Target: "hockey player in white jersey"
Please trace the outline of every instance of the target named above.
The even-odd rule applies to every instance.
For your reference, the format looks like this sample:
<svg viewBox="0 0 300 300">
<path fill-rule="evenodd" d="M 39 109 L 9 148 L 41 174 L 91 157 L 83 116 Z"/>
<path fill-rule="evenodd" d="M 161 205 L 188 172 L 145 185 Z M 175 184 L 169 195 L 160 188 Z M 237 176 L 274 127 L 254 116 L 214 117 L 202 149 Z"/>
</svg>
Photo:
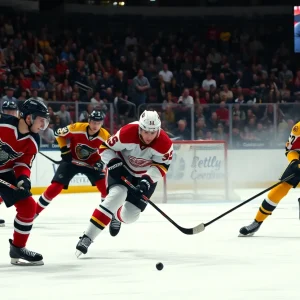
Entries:
<svg viewBox="0 0 300 300">
<path fill-rule="evenodd" d="M 109 138 L 100 148 L 100 154 L 103 161 L 107 166 L 107 181 L 108 195 L 106 198 L 92 214 L 88 228 L 80 239 L 76 247 L 76 255 L 86 254 L 90 245 L 105 227 L 111 222 L 113 215 L 122 223 L 132 223 L 136 221 L 147 206 L 147 202 L 142 199 L 141 194 L 149 198 L 154 193 L 158 180 L 161 180 L 166 174 L 171 163 L 173 151 L 173 144 L 166 132 L 161 129 L 161 121 L 156 111 L 144 111 L 141 116 L 139 121 L 128 124 L 124 126 L 114 135 Z M 121 178 L 122 176 L 126 177 L 136 187 L 134 191 L 128 191 L 127 187 Z"/>
</svg>

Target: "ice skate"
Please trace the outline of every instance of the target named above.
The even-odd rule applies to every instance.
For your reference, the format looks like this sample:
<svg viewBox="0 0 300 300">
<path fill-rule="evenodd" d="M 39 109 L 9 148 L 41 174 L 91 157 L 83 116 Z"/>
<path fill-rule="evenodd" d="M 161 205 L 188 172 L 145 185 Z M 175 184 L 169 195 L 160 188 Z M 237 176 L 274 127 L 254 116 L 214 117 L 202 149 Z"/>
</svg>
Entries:
<svg viewBox="0 0 300 300">
<path fill-rule="evenodd" d="M 5 225 L 5 220 L 1 219 L 0 220 L 0 227 L 4 227 Z"/>
<path fill-rule="evenodd" d="M 109 231 L 111 236 L 115 236 L 118 235 L 119 232 L 121 227 L 121 222 L 116 219 L 114 215 L 110 223 L 109 227 Z"/>
<path fill-rule="evenodd" d="M 77 256 L 78 259 L 82 254 L 86 254 L 88 252 L 88 248 L 91 244 L 93 242 L 87 235 L 83 235 L 80 239 L 76 247 L 77 251 L 76 249 L 75 255 Z"/>
<path fill-rule="evenodd" d="M 254 220 L 250 225 L 242 227 L 240 230 L 239 238 L 240 237 L 249 237 L 254 235 L 254 233 L 258 231 L 262 223 L 263 222 L 258 222 Z"/>
<path fill-rule="evenodd" d="M 12 240 L 10 238 L 9 240 L 10 246 L 10 250 L 9 254 L 11 258 L 11 264 L 15 265 L 24 266 L 33 266 L 44 265 L 43 258 L 41 254 L 31 251 L 24 247 L 22 248 L 17 247 L 12 244 Z"/>
</svg>

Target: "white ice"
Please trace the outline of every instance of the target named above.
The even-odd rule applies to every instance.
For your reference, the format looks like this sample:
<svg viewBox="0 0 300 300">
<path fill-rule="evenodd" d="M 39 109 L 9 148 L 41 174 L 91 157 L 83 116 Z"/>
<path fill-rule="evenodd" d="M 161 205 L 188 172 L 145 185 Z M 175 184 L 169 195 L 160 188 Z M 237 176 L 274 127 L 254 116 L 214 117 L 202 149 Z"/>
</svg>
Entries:
<svg viewBox="0 0 300 300">
<path fill-rule="evenodd" d="M 263 198 L 253 201 L 206 228 L 205 232 L 192 236 L 186 236 L 170 224 L 149 205 L 138 222 L 130 225 L 123 225 L 120 234 L 114 238 L 110 236 L 108 230 L 102 232 L 91 246 L 87 255 L 79 260 L 75 256 L 75 247 L 79 237 L 88 225 L 90 216 L 99 201 L 99 194 L 64 194 L 57 197 L 36 221 L 28 245 L 28 249 L 43 253 L 45 265 L 37 267 L 18 267 L 10 265 L 8 238 L 12 237 L 13 228 L 14 208 L 6 209 L 4 205 L 0 206 L 0 217 L 6 218 L 6 228 L 0 228 L 0 300 L 34 300 L 39 299 L 50 300 L 121 300 L 161 300 L 237 300 L 248 299 L 281 300 L 298 299 L 300 292 L 299 276 L 300 246 L 300 226 L 298 200 L 299 190 L 295 189 L 285 198 L 273 214 L 263 225 L 257 235 L 251 238 L 237 238 L 239 227 L 248 224 L 252 221 Z M 159 204 L 160 207 L 182 226 L 191 227 L 210 220 L 237 204 L 238 203 L 211 203 Z M 243 201 L 255 194 L 258 190 L 239 191 Z M 155 269 L 156 262 L 164 263 L 164 269 L 160 272 Z"/>
</svg>

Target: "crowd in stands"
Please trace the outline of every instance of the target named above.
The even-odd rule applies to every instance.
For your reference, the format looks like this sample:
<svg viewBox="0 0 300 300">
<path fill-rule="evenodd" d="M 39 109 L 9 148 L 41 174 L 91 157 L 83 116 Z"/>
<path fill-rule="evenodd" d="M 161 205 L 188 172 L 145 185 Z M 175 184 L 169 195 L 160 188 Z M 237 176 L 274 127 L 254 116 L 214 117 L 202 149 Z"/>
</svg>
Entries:
<svg viewBox="0 0 300 300">
<path fill-rule="evenodd" d="M 225 139 L 233 143 L 260 141 L 266 142 L 274 138 L 281 142 L 285 140 L 292 125 L 299 119 L 300 111 L 296 109 L 300 100 L 300 73 L 293 61 L 293 43 L 286 27 L 275 22 L 256 27 L 257 20 L 246 24 L 221 22 L 215 24 L 191 20 L 189 25 L 173 26 L 174 21 L 165 20 L 166 24 L 162 27 L 158 20 L 144 20 L 142 24 L 116 30 L 93 26 L 86 24 L 84 17 L 65 26 L 63 30 L 43 24 L 36 26 L 34 17 L 21 14 L 1 14 L 0 19 L 0 94 L 4 97 L 22 102 L 29 97 L 41 97 L 48 103 L 51 119 L 50 127 L 43 135 L 44 143 L 53 143 L 53 130 L 76 121 L 86 121 L 89 113 L 95 108 L 106 111 L 105 126 L 115 132 L 123 125 L 138 118 L 144 108 L 155 109 L 160 113 L 164 129 L 173 137 L 184 139 Z M 97 23 L 97 16 L 93 22 L 89 18 L 89 22 Z M 228 132 L 232 132 L 231 139 Z"/>
</svg>

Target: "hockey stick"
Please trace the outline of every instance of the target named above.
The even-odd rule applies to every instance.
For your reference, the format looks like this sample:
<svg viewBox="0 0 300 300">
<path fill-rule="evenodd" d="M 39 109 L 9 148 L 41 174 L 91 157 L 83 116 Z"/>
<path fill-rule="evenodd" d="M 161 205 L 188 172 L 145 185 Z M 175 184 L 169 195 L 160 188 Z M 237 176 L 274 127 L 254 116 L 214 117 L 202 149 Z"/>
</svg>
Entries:
<svg viewBox="0 0 300 300">
<path fill-rule="evenodd" d="M 292 174 L 280 181 L 268 188 L 257 194 L 245 201 L 236 206 L 222 214 L 212 220 L 208 222 L 203 224 L 203 230 L 208 226 L 230 213 L 242 206 L 253 200 L 258 197 L 276 187 L 282 183 L 286 182 L 295 177 L 295 174 Z"/>
<path fill-rule="evenodd" d="M 299 221 L 300 219 L 300 198 L 298 198 L 299 210 Z"/>
<path fill-rule="evenodd" d="M 230 213 L 258 197 L 274 188 L 284 182 L 286 182 L 295 177 L 295 174 L 291 174 L 291 175 L 280 181 L 268 188 L 250 198 L 222 214 L 210 221 L 206 223 L 202 223 L 192 228 L 184 228 L 180 226 L 176 223 L 161 210 L 150 200 L 145 196 L 143 194 L 142 196 L 145 201 L 148 201 L 151 206 L 152 206 L 170 222 L 177 228 L 182 232 L 186 234 L 191 235 L 199 233 L 205 230 L 206 227 Z M 133 190 L 136 188 L 124 177 L 122 177 L 122 180 Z"/>
<path fill-rule="evenodd" d="M 76 160 L 73 159 L 72 162 L 72 164 L 74 164 L 78 166 L 81 166 L 86 167 L 90 169 L 93 169 L 97 171 L 102 171 L 101 169 L 90 165 L 84 162 Z"/>
<path fill-rule="evenodd" d="M 52 162 L 56 164 L 60 164 L 62 161 L 61 159 L 61 161 L 57 161 L 51 158 L 43 153 L 39 151 L 39 155 L 40 154 Z"/>
<path fill-rule="evenodd" d="M 142 195 L 143 199 L 146 201 L 156 210 L 164 217 L 173 225 L 183 233 L 189 235 L 193 235 L 202 232 L 204 229 L 204 224 L 202 223 L 192 228 L 185 228 L 180 226 L 158 207 L 149 199 L 146 196 Z M 131 183 L 131 182 L 127 180 L 123 175 L 121 178 L 131 190 L 132 191 L 136 190 L 135 189 L 135 188 Z"/>
<path fill-rule="evenodd" d="M 102 171 L 99 168 L 95 167 L 92 166 L 84 162 L 76 160 L 75 161 L 73 158 L 72 163 L 78 166 L 83 166 L 88 168 L 93 169 L 97 171 Z M 63 160 L 59 161 L 53 159 L 46 155 L 41 152 L 39 152 L 40 154 L 52 162 L 56 164 L 60 164 L 64 161 Z"/>
<path fill-rule="evenodd" d="M 17 187 L 13 185 L 8 182 L 1 179 L 0 178 L 0 183 L 14 190 L 15 190 L 19 189 Z"/>
</svg>

